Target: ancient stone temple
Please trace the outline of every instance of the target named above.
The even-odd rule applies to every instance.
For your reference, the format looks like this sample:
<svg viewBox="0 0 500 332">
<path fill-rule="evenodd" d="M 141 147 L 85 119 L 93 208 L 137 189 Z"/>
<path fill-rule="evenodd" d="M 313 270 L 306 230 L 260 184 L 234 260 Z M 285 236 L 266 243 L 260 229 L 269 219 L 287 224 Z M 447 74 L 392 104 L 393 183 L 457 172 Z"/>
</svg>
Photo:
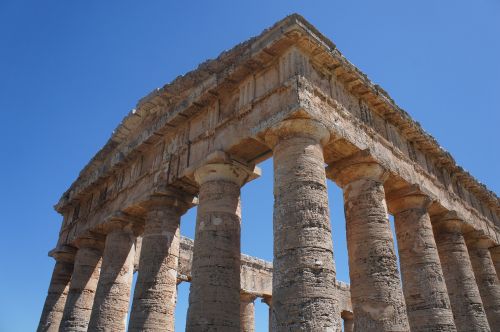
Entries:
<svg viewBox="0 0 500 332">
<path fill-rule="evenodd" d="M 498 197 L 456 164 L 453 158 L 381 89 L 343 57 L 335 45 L 301 17 L 293 14 L 251 39 L 144 97 L 119 125 L 108 142 L 87 165 L 54 208 L 64 217 L 57 244 L 49 255 L 56 260 L 38 331 L 125 331 L 173 331 L 177 283 L 191 282 L 186 331 L 254 331 L 254 303 L 258 297 L 269 305 L 270 331 L 405 331 L 500 331 L 500 206 Z M 241 219 L 240 190 L 248 181 L 260 181 L 257 164 L 272 157 L 274 165 L 274 258 L 272 264 L 240 253 L 240 225 L 249 221 Z M 350 286 L 337 280 L 331 233 L 345 231 L 331 226 L 327 190 L 328 178 L 343 188 L 349 262 Z M 195 241 L 180 236 L 180 216 L 197 204 Z M 133 299 L 130 294 L 133 273 L 138 273 Z M 391 234 L 389 214 L 394 216 L 396 238 Z"/>
</svg>

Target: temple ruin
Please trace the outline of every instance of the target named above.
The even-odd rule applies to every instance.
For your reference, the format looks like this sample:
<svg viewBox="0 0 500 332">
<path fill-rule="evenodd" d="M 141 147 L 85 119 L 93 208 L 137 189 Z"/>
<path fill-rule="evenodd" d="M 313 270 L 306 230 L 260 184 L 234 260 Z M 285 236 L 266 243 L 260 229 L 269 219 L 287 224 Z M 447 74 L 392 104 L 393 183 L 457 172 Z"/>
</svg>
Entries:
<svg viewBox="0 0 500 332">
<path fill-rule="evenodd" d="M 253 331 L 253 302 L 259 297 L 269 305 L 271 331 L 500 331 L 500 206 L 498 197 L 469 174 L 382 89 L 350 63 L 331 42 L 299 15 L 291 15 L 263 32 L 141 99 L 54 207 L 63 217 L 58 242 L 49 255 L 56 260 L 38 331 L 124 331 L 128 327 L 128 331 L 173 331 L 177 283 L 191 282 L 186 331 Z M 240 228 L 241 221 L 240 188 L 250 181 L 259 181 L 258 164 L 272 156 L 274 168 L 273 263 L 244 255 L 240 252 Z M 337 280 L 331 232 L 344 232 L 330 226 L 327 178 L 343 189 L 349 262 L 350 286 Z M 181 237 L 179 229 L 180 216 L 197 204 L 195 241 Z M 396 238 L 391 234 L 389 213 L 395 217 Z M 133 299 L 130 294 L 134 270 L 138 274 Z"/>
</svg>

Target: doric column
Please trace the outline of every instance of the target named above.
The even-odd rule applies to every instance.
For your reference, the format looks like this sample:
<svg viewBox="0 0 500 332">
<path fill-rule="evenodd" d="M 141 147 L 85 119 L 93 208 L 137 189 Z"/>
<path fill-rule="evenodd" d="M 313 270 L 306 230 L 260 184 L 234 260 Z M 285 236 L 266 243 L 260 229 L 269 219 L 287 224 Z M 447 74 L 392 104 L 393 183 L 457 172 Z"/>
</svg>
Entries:
<svg viewBox="0 0 500 332">
<path fill-rule="evenodd" d="M 177 290 L 176 290 L 180 240 L 180 218 L 191 205 L 193 197 L 171 190 L 168 194 L 152 197 L 145 205 L 147 211 L 139 261 L 138 272 L 128 330 L 133 331 L 174 331 L 174 318 Z"/>
<path fill-rule="evenodd" d="M 266 142 L 272 147 L 274 168 L 274 214 L 273 218 L 274 248 L 272 292 L 272 326 L 274 331 L 304 330 L 319 331 L 341 331 L 340 313 L 335 288 L 336 273 L 333 255 L 333 249 L 324 160 L 322 145 L 329 139 L 329 132 L 320 122 L 308 119 L 291 119 L 282 122 L 270 130 L 266 136 Z"/>
<path fill-rule="evenodd" d="M 39 323 L 37 331 L 49 331 L 51 332 L 58 331 L 63 314 L 65 304 L 69 287 L 69 283 L 72 275 L 74 262 L 75 248 L 68 246 L 63 246 L 56 249 L 48 255 L 53 257 L 56 261 L 48 291 Z"/>
<path fill-rule="evenodd" d="M 486 315 L 491 329 L 500 328 L 500 283 L 494 267 L 489 248 L 493 243 L 488 239 L 477 237 L 472 235 L 467 240 L 468 250 L 475 277 L 479 290 Z"/>
<path fill-rule="evenodd" d="M 100 276 L 97 287 L 93 306 L 88 331 L 125 331 L 128 310 L 129 306 L 131 285 L 133 276 L 133 269 L 135 249 L 134 245 L 136 236 L 131 223 L 116 221 L 111 225 L 106 237 Z"/>
<path fill-rule="evenodd" d="M 409 331 L 409 327 L 405 304 L 399 274 L 393 238 L 389 222 L 383 183 L 388 175 L 384 169 L 367 155 L 361 153 L 350 158 L 342 160 L 328 168 L 329 175 L 343 188 L 349 261 L 350 287 L 354 318 L 355 331 Z"/>
<path fill-rule="evenodd" d="M 456 326 L 458 331 L 490 331 L 486 316 L 474 275 L 471 263 L 464 238 L 462 232 L 462 220 L 445 218 L 440 220 L 433 219 L 435 238 L 443 271 Z"/>
<path fill-rule="evenodd" d="M 240 200 L 240 188 L 249 178 L 251 170 L 230 161 L 208 158 L 211 160 L 196 170 L 194 176 L 199 185 L 199 201 L 193 250 L 192 275 L 186 331 L 239 331 L 240 327 L 240 225 L 241 221 Z"/>
<path fill-rule="evenodd" d="M 240 318 L 241 326 L 240 331 L 245 332 L 255 332 L 255 310 L 254 303 L 256 296 L 249 294 L 241 293 L 240 310 Z"/>
<path fill-rule="evenodd" d="M 78 249 L 75 257 L 74 270 L 70 285 L 61 325 L 59 331 L 87 331 L 91 313 L 100 272 L 102 253 L 104 246 L 104 236 L 95 234 L 80 238 L 75 242 Z"/>
<path fill-rule="evenodd" d="M 354 323 L 353 314 L 349 312 L 344 312 L 343 311 L 342 316 L 344 327 L 343 331 L 346 332 L 353 332 L 354 330 Z"/>
<path fill-rule="evenodd" d="M 412 332 L 441 331 L 456 331 L 453 315 L 448 295 L 430 219 L 427 208 L 431 202 L 427 196 L 416 193 L 405 194 L 397 191 L 389 200 L 389 204 L 394 215 L 396 233 L 398 244 L 402 281 L 409 323 Z"/>
<path fill-rule="evenodd" d="M 266 303 L 268 306 L 268 331 L 271 332 L 272 330 L 272 297 L 266 296 L 262 298 L 261 302 Z"/>
<path fill-rule="evenodd" d="M 500 246 L 495 246 L 497 247 L 490 248 L 490 252 L 493 263 L 497 274 L 497 276 L 500 280 Z"/>
</svg>

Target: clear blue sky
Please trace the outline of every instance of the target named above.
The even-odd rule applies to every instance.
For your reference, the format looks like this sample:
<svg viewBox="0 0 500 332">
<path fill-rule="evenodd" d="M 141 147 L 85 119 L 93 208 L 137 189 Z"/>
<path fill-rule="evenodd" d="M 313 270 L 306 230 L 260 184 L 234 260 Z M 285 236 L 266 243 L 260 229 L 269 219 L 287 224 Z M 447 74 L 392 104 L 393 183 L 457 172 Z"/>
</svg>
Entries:
<svg viewBox="0 0 500 332">
<path fill-rule="evenodd" d="M 496 192 L 500 192 L 499 166 L 500 82 L 500 2 L 496 0 L 460 1 L 245 1 L 179 1 L 176 6 L 164 1 L 54 1 L 0 0 L 0 148 L 1 153 L 0 184 L 2 272 L 0 276 L 0 331 L 33 331 L 37 325 L 53 266 L 53 260 L 46 256 L 56 243 L 61 217 L 51 209 L 80 170 L 109 137 L 113 129 L 143 95 L 194 68 L 201 62 L 256 34 L 293 11 L 300 13 L 335 43 L 351 61 L 382 87 L 453 155 L 460 164 Z M 271 260 L 272 254 L 272 164 L 267 162 L 262 165 L 264 173 L 262 178 L 246 186 L 243 191 L 243 252 Z M 329 182 L 338 279 L 348 281 L 344 218 L 340 191 Z M 177 328 L 183 330 L 187 300 L 188 284 L 179 287 Z M 191 211 L 183 218 L 182 232 L 189 237 L 193 234 L 195 211 Z M 267 315 L 265 304 L 257 304 L 257 331 L 265 331 Z"/>
</svg>

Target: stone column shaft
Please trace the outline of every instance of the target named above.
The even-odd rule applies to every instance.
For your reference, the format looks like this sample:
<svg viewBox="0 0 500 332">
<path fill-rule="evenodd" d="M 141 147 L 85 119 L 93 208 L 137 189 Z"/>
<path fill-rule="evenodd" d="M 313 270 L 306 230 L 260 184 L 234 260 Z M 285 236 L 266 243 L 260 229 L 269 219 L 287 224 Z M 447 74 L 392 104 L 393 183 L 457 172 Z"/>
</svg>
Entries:
<svg viewBox="0 0 500 332">
<path fill-rule="evenodd" d="M 486 316 L 474 275 L 471 263 L 461 228 L 461 221 L 457 220 L 443 220 L 435 222 L 434 229 L 435 238 L 443 271 L 456 326 L 458 331 L 490 331 Z"/>
<path fill-rule="evenodd" d="M 76 254 L 73 275 L 70 285 L 61 325 L 59 331 L 87 331 L 95 295 L 100 273 L 102 253 L 104 246 L 104 237 L 94 236 L 77 240 L 78 250 Z"/>
<path fill-rule="evenodd" d="M 343 331 L 346 332 L 353 332 L 354 330 L 354 325 L 353 314 L 351 313 L 343 312 L 342 314 L 343 324 L 344 322 L 344 327 Z"/>
<path fill-rule="evenodd" d="M 410 331 L 399 274 L 392 232 L 390 227 L 383 183 L 387 175 L 384 169 L 374 162 L 351 160 L 347 160 L 342 164 L 329 166 L 329 170 L 333 170 L 333 176 L 340 184 L 344 191 L 344 206 L 346 219 L 347 239 L 349 260 L 350 286 L 354 318 L 354 327 L 356 331 Z"/>
<path fill-rule="evenodd" d="M 500 280 L 500 246 L 495 246 L 497 247 L 490 248 L 490 252 L 493 263 L 497 274 L 497 276 Z"/>
<path fill-rule="evenodd" d="M 396 232 L 398 243 L 403 289 L 411 332 L 444 331 L 456 331 L 455 325 L 437 248 L 427 207 L 430 202 L 426 196 L 415 194 L 396 198 L 390 202 L 393 208 Z"/>
<path fill-rule="evenodd" d="M 241 327 L 240 331 L 245 332 L 255 332 L 255 307 L 254 302 L 256 297 L 252 295 L 248 294 L 241 294 L 240 311 L 240 317 Z"/>
<path fill-rule="evenodd" d="M 88 330 L 91 331 L 125 331 L 128 310 L 129 306 L 131 285 L 133 276 L 133 269 L 135 250 L 134 246 L 135 236 L 130 225 L 124 223 L 123 225 L 117 225 L 107 234 L 105 244 L 99 281 L 97 287 Z"/>
<path fill-rule="evenodd" d="M 137 278 L 134 295 L 128 331 L 174 331 L 174 317 L 177 292 L 177 275 L 180 240 L 180 218 L 188 206 L 181 198 L 172 193 L 171 195 L 155 197 L 145 205 L 148 210 L 145 223 Z"/>
<path fill-rule="evenodd" d="M 500 328 L 500 285 L 498 277 L 496 273 L 488 246 L 488 241 L 477 241 L 473 240 L 468 243 L 468 249 L 475 277 L 481 297 L 484 309 L 491 329 Z"/>
<path fill-rule="evenodd" d="M 69 287 L 70 280 L 73 272 L 74 248 L 65 246 L 65 247 L 52 254 L 52 255 L 56 261 L 52 275 L 47 295 L 37 330 L 39 332 L 45 331 L 50 332 L 58 331 L 62 317 Z"/>
<path fill-rule="evenodd" d="M 200 186 L 192 264 L 192 281 L 190 287 L 189 306 L 186 331 L 240 331 L 240 225 L 241 221 L 240 200 L 240 187 L 248 177 L 248 173 L 243 169 L 230 163 L 216 162 L 206 164 L 195 171 L 195 177 Z"/>
<path fill-rule="evenodd" d="M 284 121 L 270 131 L 265 140 L 273 147 L 274 177 L 274 194 L 275 198 L 273 220 L 274 246 L 272 294 L 272 323 L 273 331 L 305 330 L 312 331 L 341 331 L 339 306 L 335 293 L 335 281 L 336 273 L 333 255 L 333 248 L 322 143 L 329 139 L 329 133 L 323 125 L 316 121 L 303 119 L 293 119 Z"/>
</svg>

